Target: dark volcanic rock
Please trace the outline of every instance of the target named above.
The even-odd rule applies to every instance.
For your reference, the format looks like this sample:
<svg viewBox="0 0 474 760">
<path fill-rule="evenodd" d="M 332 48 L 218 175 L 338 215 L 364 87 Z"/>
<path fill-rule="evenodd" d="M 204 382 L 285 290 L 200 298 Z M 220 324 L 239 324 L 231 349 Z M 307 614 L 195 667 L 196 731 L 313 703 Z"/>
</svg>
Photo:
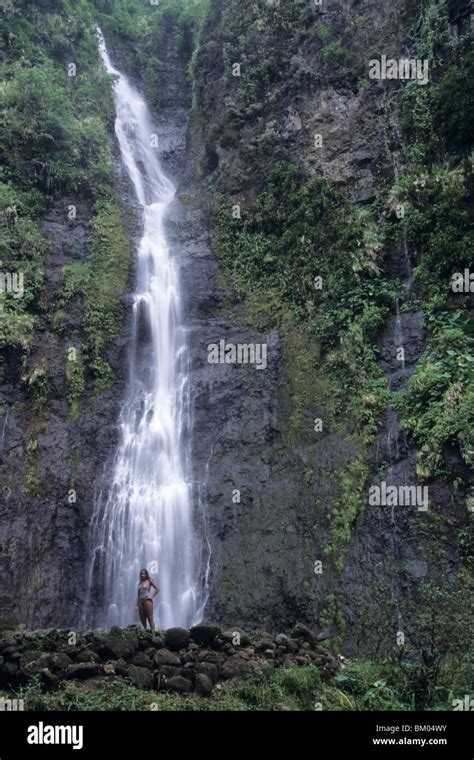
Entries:
<svg viewBox="0 0 474 760">
<path fill-rule="evenodd" d="M 217 624 L 204 622 L 192 627 L 190 631 L 191 638 L 196 644 L 208 645 L 212 644 L 216 639 L 222 635 L 222 630 Z"/>
<path fill-rule="evenodd" d="M 299 639 L 313 646 L 315 646 L 317 642 L 317 638 L 315 634 L 305 625 L 301 623 L 297 623 L 294 627 L 291 632 L 291 637 L 295 639 Z"/>
<path fill-rule="evenodd" d="M 100 665 L 95 663 L 77 663 L 79 664 L 74 664 L 69 667 L 66 672 L 66 679 L 85 679 L 97 676 L 103 671 Z"/>
<path fill-rule="evenodd" d="M 18 664 L 11 662 L 4 662 L 0 667 L 0 687 L 8 687 L 15 683 L 18 675 L 19 669 Z"/>
<path fill-rule="evenodd" d="M 144 667 L 139 667 L 132 664 L 128 664 L 125 669 L 126 673 L 126 677 L 130 679 L 134 685 L 141 689 L 153 689 L 153 675 L 151 671 Z"/>
<path fill-rule="evenodd" d="M 251 670 L 249 663 L 238 654 L 233 656 L 232 656 L 224 663 L 219 672 L 221 678 L 226 679 L 243 676 Z"/>
<path fill-rule="evenodd" d="M 154 660 L 155 665 L 158 667 L 162 665 L 167 665 L 175 667 L 181 667 L 181 662 L 179 658 L 168 650 L 163 649 L 158 651 L 155 655 Z"/>
<path fill-rule="evenodd" d="M 127 634 L 123 635 L 114 634 L 107 637 L 104 642 L 98 646 L 98 651 L 103 658 L 118 659 L 122 657 L 126 659 L 132 656 L 136 651 L 138 644 L 136 636 L 127 632 Z"/>
<path fill-rule="evenodd" d="M 197 674 L 195 682 L 195 688 L 196 692 L 202 696 L 210 696 L 213 690 L 213 685 L 210 679 L 206 675 L 202 674 Z"/>
<path fill-rule="evenodd" d="M 139 650 L 130 658 L 108 658 L 103 636 L 99 645 L 102 653 L 85 650 L 77 656 L 89 657 L 88 661 L 74 662 L 67 652 L 60 649 L 52 653 L 42 654 L 40 650 L 31 648 L 34 638 L 26 634 L 9 647 L 3 647 L 0 638 L 0 649 L 15 661 L 0 655 L 0 688 L 12 689 L 28 683 L 32 676 L 37 676 L 46 689 L 53 690 L 59 688 L 62 680 L 75 680 L 87 682 L 87 688 L 98 688 L 105 681 L 124 678 L 140 689 L 168 690 L 185 693 L 195 690 L 203 696 L 209 695 L 219 680 L 244 677 L 253 669 L 270 662 L 275 668 L 280 666 L 311 665 L 317 667 L 323 680 L 331 681 L 340 670 L 340 663 L 322 646 L 311 646 L 307 641 L 288 639 L 288 646 L 263 647 L 268 643 L 268 638 L 261 635 L 249 638 L 252 645 L 237 650 L 226 645 L 217 651 L 209 648 L 208 644 L 194 644 L 195 649 L 181 650 L 179 655 L 164 648 L 157 651 L 153 648 L 148 648 L 148 654 Z M 98 633 L 90 633 L 87 638 L 98 641 Z M 277 637 L 283 643 L 288 637 L 280 633 Z M 121 635 L 117 629 L 111 636 L 116 640 Z M 64 650 L 70 651 L 68 644 L 63 640 Z M 295 646 L 296 651 L 291 651 L 290 644 Z"/>
<path fill-rule="evenodd" d="M 165 682 L 170 679 L 180 674 L 181 669 L 177 666 L 166 665 L 162 665 L 159 669 L 159 673 L 163 678 Z"/>
<path fill-rule="evenodd" d="M 168 681 L 166 686 L 167 690 L 171 691 L 175 691 L 179 693 L 186 693 L 194 690 L 193 683 L 187 679 L 180 676 L 175 676 Z"/>
<path fill-rule="evenodd" d="M 165 646 L 172 650 L 178 650 L 183 649 L 187 647 L 190 640 L 190 631 L 182 628 L 170 628 L 172 629 L 166 629 L 164 639 Z"/>
<path fill-rule="evenodd" d="M 200 662 L 195 665 L 195 670 L 196 674 L 200 674 L 204 675 L 214 684 L 217 682 L 219 674 L 219 670 L 217 665 L 212 663 L 206 662 Z"/>
<path fill-rule="evenodd" d="M 153 666 L 154 654 L 155 654 L 154 650 L 151 650 L 151 656 L 146 654 L 145 652 L 138 652 L 131 657 L 130 663 L 136 666 L 141 667 L 145 667 L 150 668 Z"/>
</svg>

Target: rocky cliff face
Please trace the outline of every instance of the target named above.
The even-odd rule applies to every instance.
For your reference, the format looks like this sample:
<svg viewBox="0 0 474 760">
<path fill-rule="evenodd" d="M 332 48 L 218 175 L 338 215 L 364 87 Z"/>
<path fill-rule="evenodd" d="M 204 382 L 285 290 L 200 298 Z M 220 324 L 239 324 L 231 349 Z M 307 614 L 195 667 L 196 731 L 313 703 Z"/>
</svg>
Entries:
<svg viewBox="0 0 474 760">
<path fill-rule="evenodd" d="M 306 374 L 305 367 L 293 366 L 298 332 L 282 335 L 267 321 L 257 327 L 220 273 L 212 243 L 206 198 L 210 186 L 215 182 L 237 202 L 244 196 L 250 204 L 262 187 L 263 167 L 256 143 L 263 134 L 273 131 L 286 143 L 292 159 L 311 173 L 320 174 L 344 189 L 357 204 L 374 199 L 404 157 L 396 108 L 386 115 L 387 87 L 354 88 L 350 80 L 335 81 L 328 71 L 306 97 L 302 90 L 295 99 L 284 75 L 273 113 L 242 127 L 233 123 L 225 109 L 226 93 L 212 84 L 221 64 L 213 36 L 220 20 L 218 12 L 204 30 L 199 106 L 190 119 L 190 95 L 185 83 L 185 71 L 170 40 L 164 72 L 166 105 L 155 117 L 164 168 L 179 187 L 167 224 L 170 243 L 179 260 L 184 291 L 194 404 L 194 479 L 197 527 L 202 537 L 202 586 L 208 597 L 206 616 L 223 624 L 276 631 L 289 628 L 298 620 L 326 631 L 327 637 L 342 633 L 348 650 L 364 641 L 373 652 L 381 622 L 396 635 L 402 599 L 415 599 L 419 584 L 438 574 L 437 557 L 440 551 L 457 563 L 454 535 L 463 518 L 459 501 L 451 488 L 442 482 L 430 485 L 430 508 L 427 514 L 409 506 L 399 510 L 367 504 L 367 486 L 384 480 L 396 486 L 416 483 L 415 456 L 403 435 L 396 414 L 388 408 L 379 439 L 369 453 L 351 432 L 351 420 L 344 420 L 340 431 L 315 433 L 314 420 L 322 415 L 318 389 L 326 378 L 310 372 L 303 379 L 312 389 L 295 420 L 295 375 Z M 119 380 L 111 392 L 85 400 L 78 421 L 69 421 L 62 358 L 67 345 L 53 334 L 45 316 L 31 356 L 31 367 L 46 359 L 51 371 L 53 399 L 47 421 L 36 429 L 34 412 L 26 404 L 20 368 L 14 356 L 7 357 L 2 386 L 10 409 L 2 425 L 0 473 L 4 502 L 0 540 L 0 586 L 4 613 L 31 626 L 76 624 L 85 588 L 84 575 L 88 524 L 96 491 L 107 484 L 107 470 L 117 442 L 116 422 L 123 388 L 127 338 L 127 318 L 121 336 L 110 349 L 109 360 Z M 379 50 L 398 57 L 407 47 L 407 32 L 416 15 L 413 2 L 389 9 L 385 3 L 341 3 L 321 7 L 321 20 L 336 33 L 353 34 L 356 49 L 363 50 L 365 37 L 377 40 Z M 420 311 L 397 312 L 395 308 L 380 337 L 380 360 L 386 377 L 398 388 L 403 387 L 420 353 L 424 341 Z M 58 271 L 65 262 L 84 257 L 85 227 L 79 223 L 71 234 L 62 213 L 69 200 L 63 199 L 43 219 L 43 232 L 51 245 L 46 264 L 46 302 L 54 298 Z M 208 345 L 222 341 L 235 344 L 267 344 L 267 367 L 208 363 Z M 347 545 L 338 555 L 329 554 L 335 505 L 347 502 L 360 490 Z M 394 249 L 390 255 L 393 269 L 408 278 L 406 252 Z M 207 119 L 206 176 L 198 178 L 198 166 L 203 160 L 200 140 Z M 117 166 L 117 187 L 123 205 L 130 203 L 130 195 Z M 395 354 L 401 340 L 407 352 L 402 372 Z M 76 504 L 67 503 L 71 486 L 79 493 Z M 323 135 L 323 150 L 315 148 L 314 133 Z M 129 225 L 131 238 L 136 232 L 132 212 Z"/>
<path fill-rule="evenodd" d="M 205 483 L 207 534 L 211 549 L 209 613 L 213 619 L 276 629 L 300 619 L 313 626 L 325 626 L 328 637 L 341 632 L 349 649 L 366 645 L 372 652 L 383 640 L 394 643 L 397 630 L 411 627 L 404 602 L 416 600 L 420 585 L 441 579 L 440 552 L 452 567 L 457 563 L 456 532 L 466 519 L 461 497 L 444 481 L 430 482 L 428 512 L 412 507 L 369 506 L 368 487 L 384 482 L 397 488 L 418 484 L 415 452 L 410 448 L 394 411 L 388 407 L 377 442 L 369 451 L 351 433 L 351 419 L 339 433 L 314 434 L 313 421 L 322 415 L 317 386 L 322 377 L 307 378 L 314 386 L 302 411 L 296 435 L 289 441 L 289 418 L 298 400 L 292 398 L 295 374 L 306 369 L 294 366 L 293 335 L 283 336 L 271 328 L 261 333 L 245 320 L 240 302 L 227 289 L 217 287 L 216 267 L 209 245 L 192 234 L 184 250 L 184 274 L 192 323 L 193 374 L 195 389 L 195 462 L 198 481 Z M 312 23 L 321 23 L 347 45 L 357 64 L 350 75 L 338 79 L 328 68 L 308 90 L 297 88 L 291 72 L 278 72 L 273 103 L 251 105 L 242 115 L 234 84 L 221 73 L 232 64 L 232 42 L 217 8 L 205 27 L 197 63 L 197 109 L 193 124 L 200 137 L 207 136 L 205 156 L 201 155 L 202 188 L 217 185 L 226 195 L 228 202 L 251 206 L 274 157 L 259 153 L 262 137 L 272 133 L 298 165 L 340 187 L 357 204 L 378 198 L 383 188 L 395 180 L 405 161 L 398 109 L 387 105 L 393 93 L 385 82 L 356 87 L 353 76 L 364 76 L 364 64 L 374 53 L 397 57 L 410 54 L 409 32 L 420 10 L 411 1 L 390 9 L 384 3 L 323 3 Z M 388 268 L 401 282 L 401 294 L 379 338 L 380 362 L 392 392 L 404 388 L 425 344 L 421 311 L 402 305 L 416 297 L 411 277 L 412 255 L 404 244 L 388 252 Z M 207 365 L 206 345 L 221 339 L 233 343 L 268 343 L 268 369 L 260 372 L 253 366 Z M 352 493 L 359 491 L 359 502 L 351 521 L 348 545 L 337 555 L 325 551 L 331 543 L 335 508 L 349 509 Z M 299 70 L 321 72 L 321 52 L 301 43 Z M 197 227 L 207 229 L 199 211 L 190 203 L 180 218 Z M 197 154 L 196 132 L 190 131 L 190 158 Z M 195 192 L 186 179 L 180 189 L 192 198 Z M 400 346 L 405 350 L 403 363 L 396 354 Z M 315 134 L 322 136 L 322 147 L 315 144 Z"/>
<path fill-rule="evenodd" d="M 108 359 L 116 377 L 115 388 L 97 395 L 91 382 L 87 384 L 77 419 L 71 418 L 66 371 L 67 350 L 72 346 L 81 351 L 79 323 L 83 307 L 77 297 L 65 312 L 64 328 L 58 331 L 53 319 L 63 287 L 60 280 L 62 268 L 67 264 L 84 261 L 91 209 L 74 198 L 60 198 L 43 217 L 39 226 L 48 246 L 44 264 L 44 285 L 41 309 L 34 341 L 26 366 L 22 365 L 19 353 L 10 352 L 5 358 L 0 392 L 7 406 L 0 439 L 1 520 L 0 529 L 0 586 L 2 622 L 47 625 L 55 621 L 63 625 L 79 620 L 84 593 L 85 563 L 88 545 L 88 527 L 96 494 L 106 480 L 107 465 L 114 453 L 117 442 L 117 421 L 125 377 L 127 344 L 127 309 L 120 337 L 108 347 Z M 131 240 L 138 233 L 132 198 L 116 155 L 115 164 L 118 194 L 127 200 L 124 211 Z M 35 370 L 45 370 L 49 384 L 48 397 L 43 404 L 33 403 L 30 380 Z M 67 221 L 70 204 L 76 205 L 77 219 L 73 226 Z"/>
</svg>

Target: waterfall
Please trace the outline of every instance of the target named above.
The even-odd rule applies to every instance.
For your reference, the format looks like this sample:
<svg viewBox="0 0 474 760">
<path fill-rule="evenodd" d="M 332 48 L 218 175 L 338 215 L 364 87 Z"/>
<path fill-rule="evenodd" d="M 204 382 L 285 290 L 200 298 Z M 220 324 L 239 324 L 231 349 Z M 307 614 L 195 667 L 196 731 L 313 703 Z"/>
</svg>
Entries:
<svg viewBox="0 0 474 760">
<path fill-rule="evenodd" d="M 176 264 L 168 249 L 164 224 L 167 208 L 174 198 L 175 188 L 162 171 L 157 155 L 156 139 L 145 101 L 124 75 L 113 67 L 102 35 L 98 29 L 99 49 L 106 71 L 115 76 L 113 85 L 116 110 L 115 130 L 123 163 L 133 185 L 143 216 L 143 230 L 136 257 L 136 285 L 133 302 L 127 390 L 120 414 L 120 438 L 108 492 L 97 497 L 91 525 L 91 555 L 88 573 L 89 596 L 85 617 L 89 624 L 125 626 L 137 620 L 134 610 L 139 570 L 146 567 L 161 588 L 155 602 L 155 621 L 158 627 L 190 626 L 202 619 L 203 595 L 199 579 L 200 553 L 193 523 L 193 509 L 190 476 L 190 398 L 187 362 L 186 333 L 180 318 L 180 287 Z M 97 598 L 102 600 L 97 610 Z"/>
</svg>

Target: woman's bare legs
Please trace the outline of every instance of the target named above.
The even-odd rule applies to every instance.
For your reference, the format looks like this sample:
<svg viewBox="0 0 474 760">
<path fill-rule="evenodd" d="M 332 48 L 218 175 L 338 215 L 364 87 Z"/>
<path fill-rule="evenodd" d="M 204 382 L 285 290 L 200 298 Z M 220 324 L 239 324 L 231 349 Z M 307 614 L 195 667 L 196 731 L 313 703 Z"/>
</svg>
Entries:
<svg viewBox="0 0 474 760">
<path fill-rule="evenodd" d="M 153 601 L 150 599 L 145 599 L 144 606 L 145 604 L 145 610 L 146 618 L 147 618 L 150 625 L 151 630 L 155 630 L 155 627 L 153 613 Z"/>
<path fill-rule="evenodd" d="M 143 602 L 139 602 L 138 605 L 138 609 L 141 622 L 144 628 L 146 629 L 147 616 L 145 608 Z"/>
</svg>

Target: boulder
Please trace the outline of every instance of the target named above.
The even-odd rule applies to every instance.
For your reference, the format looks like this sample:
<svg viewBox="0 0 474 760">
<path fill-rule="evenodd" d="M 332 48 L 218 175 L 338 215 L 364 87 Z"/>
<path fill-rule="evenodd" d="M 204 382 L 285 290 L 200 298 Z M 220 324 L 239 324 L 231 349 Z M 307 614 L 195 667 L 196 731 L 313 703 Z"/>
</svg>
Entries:
<svg viewBox="0 0 474 760">
<path fill-rule="evenodd" d="M 195 670 L 196 674 L 200 674 L 205 675 L 214 685 L 217 681 L 219 676 L 219 671 L 217 665 L 212 663 L 204 662 L 200 662 L 195 665 Z"/>
<path fill-rule="evenodd" d="M 222 636 L 222 629 L 216 624 L 209 622 L 202 622 L 192 627 L 190 631 L 190 637 L 195 643 L 203 645 L 210 645 L 214 642 L 216 638 Z"/>
<path fill-rule="evenodd" d="M 164 639 L 165 646 L 172 650 L 186 649 L 190 641 L 190 632 L 183 628 L 175 627 L 175 628 L 166 629 Z"/>
<path fill-rule="evenodd" d="M 274 649 L 275 645 L 269 636 L 255 641 L 254 646 L 257 651 L 264 652 L 265 650 Z"/>
<path fill-rule="evenodd" d="M 152 649 L 152 656 L 150 656 L 144 652 L 139 651 L 134 654 L 131 658 L 129 662 L 134 665 L 138 667 L 151 669 L 153 667 L 154 651 Z"/>
<path fill-rule="evenodd" d="M 166 688 L 170 691 L 174 691 L 180 693 L 184 693 L 192 691 L 194 687 L 191 681 L 179 675 L 174 677 L 167 681 Z"/>
<path fill-rule="evenodd" d="M 20 662 L 20 666 L 23 667 L 34 662 L 37 662 L 43 655 L 43 651 L 35 649 L 37 650 L 25 650 L 21 655 Z"/>
<path fill-rule="evenodd" d="M 94 677 L 99 675 L 102 671 L 101 666 L 96 663 L 77 663 L 79 664 L 74 664 L 69 667 L 66 672 L 66 679 L 85 679 Z"/>
<path fill-rule="evenodd" d="M 227 679 L 235 677 L 240 677 L 251 671 L 250 663 L 242 658 L 238 654 L 228 658 L 221 667 L 219 672 L 221 678 Z"/>
<path fill-rule="evenodd" d="M 67 654 L 63 652 L 58 652 L 53 654 L 49 658 L 49 664 L 51 671 L 55 673 L 66 670 L 69 666 L 73 664 L 71 657 Z"/>
<path fill-rule="evenodd" d="M 193 682 L 196 674 L 195 671 L 194 667 L 190 664 L 189 664 L 179 670 L 179 675 Z"/>
<path fill-rule="evenodd" d="M 119 659 L 114 665 L 114 673 L 119 676 L 126 677 L 128 672 L 127 668 L 127 664 L 124 659 Z"/>
<path fill-rule="evenodd" d="M 173 653 L 166 649 L 162 649 L 157 651 L 154 657 L 154 664 L 158 667 L 165 665 L 176 667 L 180 667 L 181 663 L 180 659 Z"/>
<path fill-rule="evenodd" d="M 75 657 L 75 661 L 79 663 L 92 662 L 97 661 L 97 655 L 89 649 L 84 649 L 79 651 Z"/>
<path fill-rule="evenodd" d="M 153 674 L 146 668 L 137 666 L 129 663 L 126 667 L 126 677 L 129 678 L 136 687 L 142 689 L 153 689 Z"/>
<path fill-rule="evenodd" d="M 292 630 L 290 635 L 294 639 L 300 640 L 304 641 L 308 643 L 312 646 L 316 646 L 317 642 L 317 638 L 315 634 L 305 625 L 301 623 L 297 623 Z"/>
<path fill-rule="evenodd" d="M 16 682 L 19 672 L 19 668 L 17 664 L 12 662 L 4 662 L 0 667 L 0 687 L 7 687 L 12 684 Z"/>
<path fill-rule="evenodd" d="M 165 681 L 169 680 L 174 677 L 180 674 L 180 668 L 167 665 L 165 665 L 160 668 L 159 672 Z"/>
<path fill-rule="evenodd" d="M 138 643 L 137 637 L 135 634 L 127 632 L 126 634 L 113 633 L 103 640 L 97 647 L 98 653 L 105 659 L 110 659 L 129 658 L 134 654 L 137 649 Z"/>
<path fill-rule="evenodd" d="M 196 692 L 202 696 L 206 697 L 212 695 L 213 685 L 210 679 L 204 674 L 197 674 L 195 681 L 195 688 Z"/>
<path fill-rule="evenodd" d="M 154 637 L 153 633 L 149 630 L 142 629 L 138 634 L 137 639 L 137 648 L 142 651 L 144 651 L 149 648 Z"/>
<path fill-rule="evenodd" d="M 205 652 L 201 652 L 198 656 L 198 660 L 202 662 L 207 662 L 215 664 L 219 664 L 219 656 L 216 652 L 208 651 L 203 651 Z"/>
<path fill-rule="evenodd" d="M 52 690 L 58 688 L 59 684 L 59 678 L 48 669 L 46 668 L 41 670 L 40 674 L 41 681 L 44 687 L 48 690 Z"/>
<path fill-rule="evenodd" d="M 8 659 L 14 653 L 18 651 L 18 648 L 15 642 L 9 639 L 8 642 L 4 642 L 0 647 L 0 651 L 4 657 Z"/>
</svg>

